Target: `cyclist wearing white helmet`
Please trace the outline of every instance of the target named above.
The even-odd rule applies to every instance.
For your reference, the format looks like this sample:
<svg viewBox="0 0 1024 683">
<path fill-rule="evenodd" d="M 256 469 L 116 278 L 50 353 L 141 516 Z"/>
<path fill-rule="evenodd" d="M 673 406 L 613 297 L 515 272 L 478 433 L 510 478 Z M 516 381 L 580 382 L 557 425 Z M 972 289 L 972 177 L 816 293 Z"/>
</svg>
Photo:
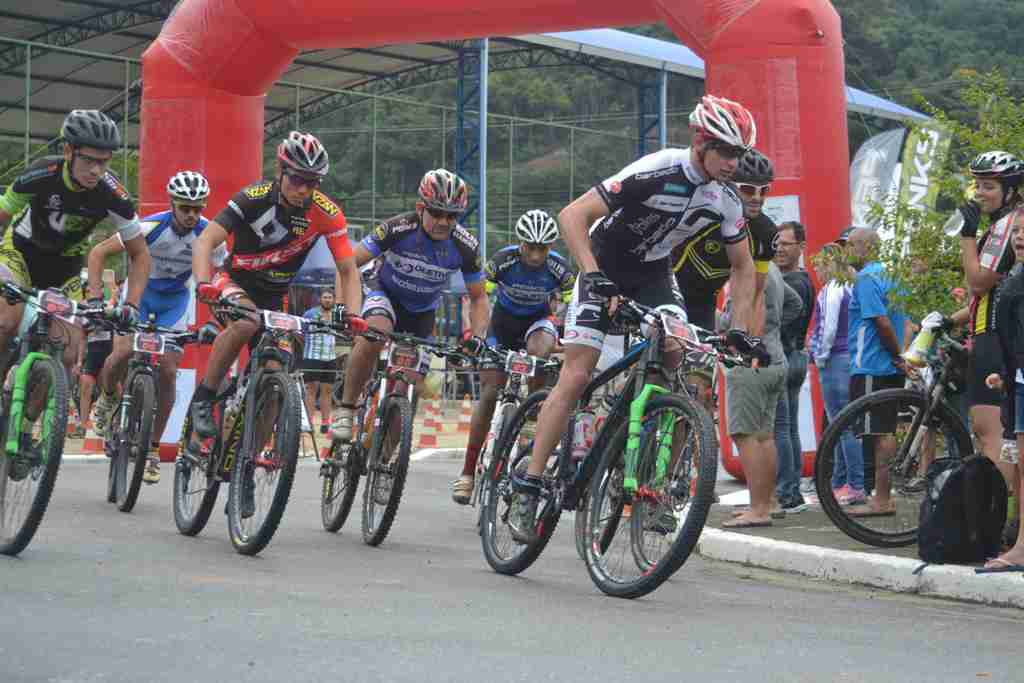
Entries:
<svg viewBox="0 0 1024 683">
<path fill-rule="evenodd" d="M 957 209 L 962 217 L 961 236 L 962 261 L 971 296 L 968 309 L 952 317 L 956 322 L 968 317 L 972 343 L 968 359 L 967 394 L 971 427 L 983 451 L 1003 472 L 1012 493 L 1016 485 L 1014 466 L 1001 461 L 1002 431 L 1000 416 L 1001 392 L 987 386 L 985 379 L 990 373 L 1002 374 L 1003 365 L 996 327 L 996 308 L 1002 282 L 1014 264 L 1015 257 L 1011 244 L 1012 227 L 1015 215 L 1023 211 L 1021 187 L 1024 182 L 1024 165 L 1014 155 L 1001 151 L 990 151 L 979 155 L 970 163 L 969 170 L 974 179 L 975 189 L 973 198 Z M 982 214 L 989 218 L 989 229 L 978 239 L 977 235 Z"/>
<path fill-rule="evenodd" d="M 496 252 L 485 268 L 488 289 L 498 290 L 486 339 L 489 346 L 525 351 L 542 359 L 550 356 L 559 337 L 549 304 L 551 293 L 559 292 L 569 298 L 576 278 L 568 261 L 550 248 L 559 235 L 555 219 L 542 210 L 534 209 L 523 214 L 516 223 L 515 232 L 521 244 L 508 246 Z M 477 458 L 483 446 L 496 404 L 498 391 L 505 382 L 504 369 L 489 363 L 481 363 L 480 368 L 481 393 L 473 412 L 462 474 L 452 485 L 452 499 L 463 506 L 468 503 L 472 492 Z M 541 388 L 546 377 L 540 373 L 527 381 L 531 392 Z M 528 433 L 535 426 L 531 420 L 523 429 Z"/>
<path fill-rule="evenodd" d="M 639 159 L 572 202 L 559 215 L 562 236 L 581 270 L 566 320 L 565 363 L 552 393 L 541 409 L 527 476 L 517 485 L 518 493 L 510 523 L 513 536 L 523 544 L 536 541 L 535 514 L 543 470 L 567 423 L 569 415 L 596 367 L 610 322 L 608 293 L 617 291 L 647 306 L 679 306 L 670 280 L 669 255 L 674 247 L 712 225 L 719 224 L 732 269 L 735 329 L 729 333 L 734 343 L 745 346 L 751 342 L 745 331 L 757 332 L 752 317 L 756 277 L 747 239 L 747 225 L 741 201 L 729 183 L 742 155 L 756 143 L 756 126 L 750 113 L 741 104 L 706 94 L 689 117 L 694 141 L 689 149 L 665 149 Z M 678 353 L 664 358 L 669 365 L 679 364 Z"/>
<path fill-rule="evenodd" d="M 192 246 L 207 226 L 208 220 L 201 215 L 208 202 L 211 186 L 200 172 L 185 170 L 171 177 L 166 187 L 171 209 L 147 217 L 140 223 L 151 258 L 150 276 L 142 296 L 139 312 L 142 321 L 154 317 L 157 325 L 182 330 L 186 328 L 190 295 L 186 284 L 192 275 Z M 148 464 L 143 479 L 146 483 L 157 483 L 160 479 L 158 446 L 175 400 L 175 379 L 182 349 L 168 346 L 168 352 L 161 361 L 159 398 Z M 106 435 L 111 417 L 119 401 L 115 391 L 122 378 L 131 354 L 130 337 L 117 337 L 114 349 L 104 364 L 99 380 L 103 391 L 95 409 L 95 429 L 100 436 Z M 116 234 L 95 247 L 90 257 L 102 263 L 110 256 L 123 251 L 125 247 L 120 235 Z M 220 267 L 228 253 L 223 243 L 213 253 L 213 263 Z"/>
<path fill-rule="evenodd" d="M 361 266 L 375 258 L 382 263 L 367 280 L 362 316 L 373 327 L 428 338 L 433 334 L 435 314 L 442 293 L 454 272 L 461 272 L 470 300 L 470 316 L 473 335 L 466 342 L 469 351 L 476 351 L 480 347 L 487 324 L 489 313 L 477 238 L 457 222 L 468 206 L 469 188 L 462 179 L 444 168 L 427 171 L 420 182 L 415 210 L 398 215 L 381 223 L 354 248 L 356 262 Z M 341 406 L 333 430 L 334 439 L 345 442 L 351 441 L 355 402 L 367 380 L 383 345 L 360 336 L 355 342 L 348 362 Z M 429 356 L 423 352 L 420 361 L 419 384 L 429 368 Z"/>
</svg>

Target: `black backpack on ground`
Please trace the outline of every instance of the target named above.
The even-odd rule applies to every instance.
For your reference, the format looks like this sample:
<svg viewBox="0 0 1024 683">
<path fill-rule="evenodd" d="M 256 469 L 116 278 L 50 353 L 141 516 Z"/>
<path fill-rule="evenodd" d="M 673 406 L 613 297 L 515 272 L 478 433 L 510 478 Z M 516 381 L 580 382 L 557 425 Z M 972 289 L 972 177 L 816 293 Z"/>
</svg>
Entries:
<svg viewBox="0 0 1024 683">
<path fill-rule="evenodd" d="M 1006 521 L 1008 491 L 1003 477 L 992 461 L 980 454 L 963 460 L 952 458 L 937 458 L 927 469 L 925 495 L 920 508 L 918 539 L 919 558 L 928 563 L 951 563 L 964 564 L 981 562 L 999 554 L 1002 531 Z"/>
</svg>

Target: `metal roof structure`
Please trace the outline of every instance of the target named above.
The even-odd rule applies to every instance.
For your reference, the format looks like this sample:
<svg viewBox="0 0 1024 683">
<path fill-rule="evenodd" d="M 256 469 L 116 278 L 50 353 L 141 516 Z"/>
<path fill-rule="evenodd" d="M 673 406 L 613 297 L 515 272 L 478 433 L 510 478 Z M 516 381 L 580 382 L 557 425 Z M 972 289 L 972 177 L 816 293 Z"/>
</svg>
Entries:
<svg viewBox="0 0 1024 683">
<path fill-rule="evenodd" d="M 141 88 L 139 58 L 158 32 L 177 0 L 34 0 L 30 3 L 9 3 L 0 12 L 0 138 L 24 139 L 28 106 L 32 111 L 28 136 L 35 143 L 53 139 L 67 110 L 72 107 L 103 108 L 116 117 L 137 118 Z M 458 77 L 458 52 L 466 41 L 441 42 L 320 50 L 302 53 L 282 76 L 284 83 L 268 93 L 266 105 L 267 137 L 274 137 L 287 128 L 297 108 L 303 120 L 362 99 L 358 93 L 398 93 L 407 88 Z M 493 38 L 490 42 L 490 71 L 549 66 L 581 65 L 634 84 L 650 78 L 651 69 L 702 79 L 704 63 L 686 46 L 610 29 Z M 848 87 L 850 110 L 890 119 L 923 118 L 922 114 L 862 91 Z M 126 137 L 131 144 L 137 140 L 135 126 L 127 126 Z M 68 51 L 49 50 L 41 45 L 64 48 Z"/>
</svg>

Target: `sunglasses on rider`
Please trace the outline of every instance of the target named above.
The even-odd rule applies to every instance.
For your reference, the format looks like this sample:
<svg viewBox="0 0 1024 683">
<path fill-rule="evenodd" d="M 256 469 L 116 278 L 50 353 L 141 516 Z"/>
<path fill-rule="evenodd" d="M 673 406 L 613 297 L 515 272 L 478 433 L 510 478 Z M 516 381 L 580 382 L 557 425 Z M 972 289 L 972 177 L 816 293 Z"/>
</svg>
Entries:
<svg viewBox="0 0 1024 683">
<path fill-rule="evenodd" d="M 460 214 L 459 212 L 452 212 L 426 207 L 427 212 L 434 220 L 443 220 L 447 219 L 453 221 L 457 220 Z"/>
<path fill-rule="evenodd" d="M 767 195 L 770 190 L 771 185 L 769 184 L 760 185 L 748 184 L 737 184 L 739 191 L 744 194 L 753 195 L 759 194 L 763 196 Z"/>
<path fill-rule="evenodd" d="M 715 151 L 721 158 L 728 160 L 733 160 L 738 159 L 745 155 L 748 150 L 744 147 L 732 145 L 716 140 L 709 143 L 708 149 Z"/>
<path fill-rule="evenodd" d="M 285 175 L 291 184 L 300 188 L 303 187 L 308 187 L 312 189 L 318 188 L 322 182 L 322 178 L 318 176 L 307 176 L 290 172 L 286 172 Z"/>
</svg>

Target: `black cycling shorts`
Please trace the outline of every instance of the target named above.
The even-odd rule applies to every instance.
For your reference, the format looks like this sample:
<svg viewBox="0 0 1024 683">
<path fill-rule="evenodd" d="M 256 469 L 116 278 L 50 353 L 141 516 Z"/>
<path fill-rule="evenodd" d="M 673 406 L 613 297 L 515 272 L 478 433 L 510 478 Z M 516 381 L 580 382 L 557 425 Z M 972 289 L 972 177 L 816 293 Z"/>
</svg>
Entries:
<svg viewBox="0 0 1024 683">
<path fill-rule="evenodd" d="M 322 383 L 333 384 L 338 374 L 336 361 L 330 360 L 323 360 L 303 359 L 300 363 L 299 367 L 307 384 L 314 383 Z"/>
<path fill-rule="evenodd" d="M 101 331 L 93 333 L 102 337 L 105 333 L 106 338 L 94 339 L 90 339 L 87 344 L 81 372 L 85 375 L 96 377 L 98 376 L 106 360 L 112 352 L 113 344 L 110 331 Z"/>
<path fill-rule="evenodd" d="M 1002 376 L 1004 370 L 1002 352 L 997 333 L 993 331 L 974 335 L 971 340 L 971 349 L 968 357 L 967 378 L 967 403 L 970 408 L 976 405 L 1000 406 L 1002 402 L 1002 392 L 988 387 L 985 383 L 985 378 L 989 375 L 995 373 Z"/>
</svg>

